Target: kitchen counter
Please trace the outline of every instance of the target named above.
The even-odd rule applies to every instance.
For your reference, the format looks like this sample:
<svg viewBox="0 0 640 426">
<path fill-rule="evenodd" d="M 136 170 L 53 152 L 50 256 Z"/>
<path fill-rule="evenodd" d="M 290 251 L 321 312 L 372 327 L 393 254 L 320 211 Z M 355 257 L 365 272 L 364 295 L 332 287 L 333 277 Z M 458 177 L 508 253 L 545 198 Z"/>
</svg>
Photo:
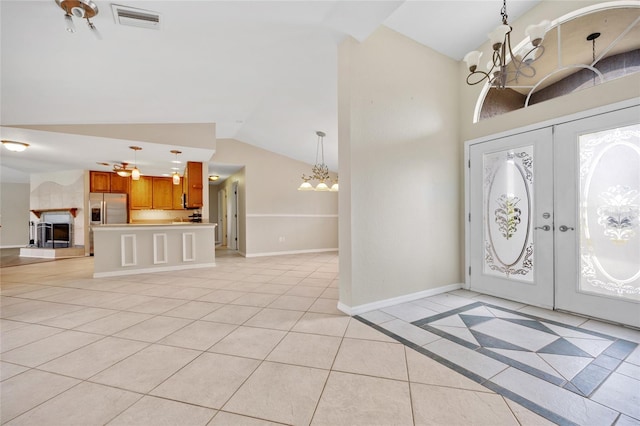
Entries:
<svg viewBox="0 0 640 426">
<path fill-rule="evenodd" d="M 176 222 L 172 223 L 143 223 L 96 225 L 92 226 L 94 238 L 94 278 L 103 277 L 210 267 L 215 266 L 215 229 L 217 224 L 205 223 Z"/>
</svg>

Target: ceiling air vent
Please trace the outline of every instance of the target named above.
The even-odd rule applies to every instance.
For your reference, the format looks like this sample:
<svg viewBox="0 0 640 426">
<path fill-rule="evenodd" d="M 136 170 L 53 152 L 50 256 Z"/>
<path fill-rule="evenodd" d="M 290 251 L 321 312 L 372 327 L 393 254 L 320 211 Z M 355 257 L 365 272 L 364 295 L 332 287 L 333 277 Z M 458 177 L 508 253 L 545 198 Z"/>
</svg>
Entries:
<svg viewBox="0 0 640 426">
<path fill-rule="evenodd" d="M 112 4 L 113 13 L 116 24 L 151 29 L 160 29 L 160 14 L 155 12 L 141 9 L 133 8 L 126 6 Z"/>
</svg>

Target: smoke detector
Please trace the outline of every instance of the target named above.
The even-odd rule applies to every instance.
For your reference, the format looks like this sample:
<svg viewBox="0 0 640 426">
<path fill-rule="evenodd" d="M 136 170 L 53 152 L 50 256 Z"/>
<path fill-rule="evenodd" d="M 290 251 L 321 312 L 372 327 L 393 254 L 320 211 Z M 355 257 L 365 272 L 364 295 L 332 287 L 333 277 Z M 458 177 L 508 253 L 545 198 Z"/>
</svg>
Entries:
<svg viewBox="0 0 640 426">
<path fill-rule="evenodd" d="M 160 30 L 160 14 L 156 12 L 120 5 L 112 4 L 112 10 L 116 24 L 143 28 Z"/>
</svg>

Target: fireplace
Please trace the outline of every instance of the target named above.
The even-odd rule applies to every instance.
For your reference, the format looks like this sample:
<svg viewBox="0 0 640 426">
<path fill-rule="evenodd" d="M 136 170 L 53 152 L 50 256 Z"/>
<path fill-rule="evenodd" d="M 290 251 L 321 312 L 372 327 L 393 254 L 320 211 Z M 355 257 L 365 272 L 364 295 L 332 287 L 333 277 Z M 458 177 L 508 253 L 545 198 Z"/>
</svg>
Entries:
<svg viewBox="0 0 640 426">
<path fill-rule="evenodd" d="M 66 248 L 71 247 L 71 224 L 67 223 L 54 223 L 42 222 L 37 224 L 38 247 L 47 248 Z"/>
<path fill-rule="evenodd" d="M 72 247 L 73 235 L 72 218 L 67 212 L 49 212 L 42 215 L 43 220 L 36 225 L 37 247 L 44 248 L 65 248 Z"/>
</svg>

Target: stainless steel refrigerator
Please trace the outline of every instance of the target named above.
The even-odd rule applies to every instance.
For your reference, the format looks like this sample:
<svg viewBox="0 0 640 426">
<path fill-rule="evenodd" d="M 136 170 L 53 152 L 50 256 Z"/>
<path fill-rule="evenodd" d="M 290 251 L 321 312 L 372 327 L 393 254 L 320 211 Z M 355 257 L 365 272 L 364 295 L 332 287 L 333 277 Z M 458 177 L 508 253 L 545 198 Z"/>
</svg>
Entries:
<svg viewBox="0 0 640 426">
<path fill-rule="evenodd" d="M 113 193 L 89 193 L 89 210 L 90 233 L 90 254 L 94 255 L 93 232 L 91 228 L 93 225 L 110 224 L 122 224 L 127 223 L 127 194 Z"/>
</svg>

